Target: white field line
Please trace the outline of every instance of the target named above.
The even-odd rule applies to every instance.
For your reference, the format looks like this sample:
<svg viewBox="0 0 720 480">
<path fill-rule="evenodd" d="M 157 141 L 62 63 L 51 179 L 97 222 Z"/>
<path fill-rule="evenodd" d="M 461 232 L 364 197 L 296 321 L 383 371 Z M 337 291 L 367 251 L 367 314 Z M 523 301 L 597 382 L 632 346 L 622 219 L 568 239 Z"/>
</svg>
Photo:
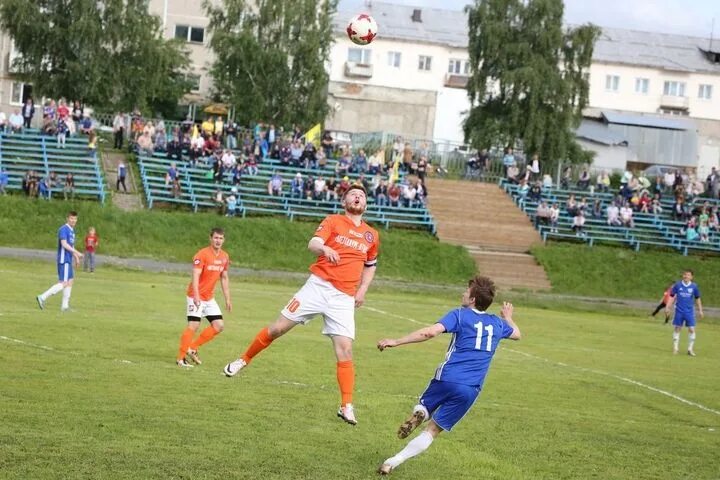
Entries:
<svg viewBox="0 0 720 480">
<path fill-rule="evenodd" d="M 411 318 L 398 315 L 383 311 L 372 307 L 364 306 L 362 308 L 373 312 L 392 317 L 409 321 L 413 323 L 424 325 L 428 325 L 424 323 Z"/>
<path fill-rule="evenodd" d="M 4 336 L 0 336 L 0 340 L 11 342 L 34 348 L 40 349 L 48 351 L 56 351 L 54 348 L 47 346 L 30 343 L 25 341 Z"/>
<path fill-rule="evenodd" d="M 598 370 L 581 367 L 553 361 L 548 359 L 509 348 L 504 347 L 505 350 L 544 362 L 563 367 L 570 368 L 585 372 L 588 372 L 616 379 L 651 391 L 666 396 L 684 404 L 689 405 L 716 415 L 720 415 L 720 411 L 711 408 L 684 398 L 671 392 L 660 389 L 629 378 Z M 409 318 L 393 314 L 377 309 L 366 307 L 369 310 L 386 315 L 401 319 L 404 319 L 414 323 L 422 324 L 422 322 Z"/>
</svg>

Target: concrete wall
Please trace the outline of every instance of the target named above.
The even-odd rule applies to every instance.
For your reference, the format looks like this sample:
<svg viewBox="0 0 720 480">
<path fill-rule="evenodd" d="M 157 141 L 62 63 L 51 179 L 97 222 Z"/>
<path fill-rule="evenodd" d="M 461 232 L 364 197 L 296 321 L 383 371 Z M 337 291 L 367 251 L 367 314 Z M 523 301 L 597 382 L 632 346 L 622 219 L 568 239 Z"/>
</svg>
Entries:
<svg viewBox="0 0 720 480">
<path fill-rule="evenodd" d="M 329 102 L 334 111 L 326 121 L 325 127 L 329 129 L 359 132 L 386 131 L 410 136 L 432 139 L 436 110 L 436 93 L 429 91 L 386 88 L 347 82 L 329 82 Z"/>
<path fill-rule="evenodd" d="M 628 161 L 635 161 L 635 154 L 627 147 L 620 145 L 611 146 L 597 143 L 581 139 L 577 140 L 583 149 L 595 152 L 596 155 L 591 167 L 593 171 L 607 170 L 608 171 L 624 171 Z"/>
</svg>

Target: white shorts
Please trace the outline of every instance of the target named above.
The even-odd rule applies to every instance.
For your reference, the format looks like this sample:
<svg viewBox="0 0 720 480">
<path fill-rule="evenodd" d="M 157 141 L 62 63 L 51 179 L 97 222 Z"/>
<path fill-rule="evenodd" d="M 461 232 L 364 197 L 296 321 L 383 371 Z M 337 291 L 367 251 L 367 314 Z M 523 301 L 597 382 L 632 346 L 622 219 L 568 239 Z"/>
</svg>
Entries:
<svg viewBox="0 0 720 480">
<path fill-rule="evenodd" d="M 311 275 L 304 285 L 281 312 L 283 316 L 296 323 L 306 324 L 314 317 L 319 314 L 323 315 L 324 321 L 322 333 L 326 335 L 335 335 L 347 337 L 351 339 L 355 339 L 355 326 L 354 319 L 355 301 L 353 297 L 337 289 L 330 283 L 315 275 Z"/>
<path fill-rule="evenodd" d="M 187 301 L 187 316 L 199 318 L 211 316 L 218 316 L 222 317 L 222 313 L 217 303 L 214 298 L 207 301 L 202 301 L 199 308 L 196 307 L 192 297 L 186 297 Z"/>
</svg>

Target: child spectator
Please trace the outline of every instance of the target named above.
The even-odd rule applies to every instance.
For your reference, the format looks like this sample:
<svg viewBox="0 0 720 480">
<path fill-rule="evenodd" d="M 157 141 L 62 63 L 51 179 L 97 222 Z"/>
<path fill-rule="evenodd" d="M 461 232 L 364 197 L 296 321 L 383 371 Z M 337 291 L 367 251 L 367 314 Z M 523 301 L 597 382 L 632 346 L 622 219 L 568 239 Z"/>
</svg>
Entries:
<svg viewBox="0 0 720 480">
<path fill-rule="evenodd" d="M 550 209 L 550 219 L 551 233 L 558 233 L 558 228 L 557 228 L 559 220 L 560 210 L 558 204 L 554 203 Z"/>
<path fill-rule="evenodd" d="M 582 210 L 578 210 L 577 213 L 573 219 L 572 229 L 576 234 L 576 236 L 585 237 L 586 235 L 584 231 L 585 218 Z"/>
<path fill-rule="evenodd" d="M 85 247 L 85 255 L 83 259 L 83 271 L 89 271 L 90 273 L 94 273 L 95 267 L 95 256 L 96 250 L 99 244 L 99 238 L 94 227 L 89 227 L 88 232 L 84 239 Z"/>
<path fill-rule="evenodd" d="M 59 119 L 57 123 L 57 146 L 64 149 L 65 148 L 67 132 L 68 132 L 68 127 L 64 119 Z"/>
<path fill-rule="evenodd" d="M 91 159 L 96 160 L 97 150 L 97 136 L 95 132 L 91 131 L 88 136 L 88 154 Z"/>
</svg>

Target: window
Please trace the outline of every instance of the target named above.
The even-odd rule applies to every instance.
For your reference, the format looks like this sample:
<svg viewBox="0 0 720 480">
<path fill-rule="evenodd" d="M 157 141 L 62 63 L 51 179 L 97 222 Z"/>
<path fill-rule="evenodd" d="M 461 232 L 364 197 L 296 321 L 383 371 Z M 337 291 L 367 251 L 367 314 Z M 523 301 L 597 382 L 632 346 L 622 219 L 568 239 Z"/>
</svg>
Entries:
<svg viewBox="0 0 720 480">
<path fill-rule="evenodd" d="M 193 92 L 199 92 L 200 90 L 200 83 L 201 77 L 200 75 L 192 74 L 187 74 L 185 78 L 189 82 L 190 86 L 190 91 Z"/>
<path fill-rule="evenodd" d="M 702 84 L 699 87 L 698 94 L 698 98 L 708 100 L 712 99 L 712 95 L 713 89 L 712 85 Z"/>
<path fill-rule="evenodd" d="M 354 62 L 354 63 L 370 65 L 371 63 L 371 50 L 367 49 L 353 48 L 348 48 L 348 62 Z"/>
<path fill-rule="evenodd" d="M 397 52 L 391 51 L 392 52 L 388 52 L 388 66 L 394 67 L 396 68 L 400 68 L 401 62 L 401 52 Z"/>
<path fill-rule="evenodd" d="M 13 82 L 12 85 L 11 91 L 10 104 L 15 105 L 22 105 L 23 101 L 23 93 L 25 84 L 21 82 Z"/>
<path fill-rule="evenodd" d="M 195 27 L 180 25 L 176 25 L 175 30 L 175 38 L 187 41 L 193 43 L 204 43 L 204 35 L 205 29 L 202 27 Z"/>
<path fill-rule="evenodd" d="M 420 55 L 419 58 L 418 69 L 424 71 L 430 71 L 432 67 L 432 57 L 428 56 L 424 56 Z"/>
<path fill-rule="evenodd" d="M 648 94 L 649 90 L 649 79 L 645 78 L 636 78 L 635 88 L 635 92 L 637 93 L 644 94 Z"/>
<path fill-rule="evenodd" d="M 605 87 L 606 91 L 618 92 L 619 88 L 620 77 L 616 75 L 606 75 L 606 85 Z"/>
<path fill-rule="evenodd" d="M 458 75 L 469 75 L 469 61 L 465 61 L 457 59 L 449 59 L 448 73 Z"/>
<path fill-rule="evenodd" d="M 672 96 L 685 97 L 685 91 L 686 85 L 684 82 L 670 81 L 666 81 L 664 84 L 664 95 Z"/>
</svg>

